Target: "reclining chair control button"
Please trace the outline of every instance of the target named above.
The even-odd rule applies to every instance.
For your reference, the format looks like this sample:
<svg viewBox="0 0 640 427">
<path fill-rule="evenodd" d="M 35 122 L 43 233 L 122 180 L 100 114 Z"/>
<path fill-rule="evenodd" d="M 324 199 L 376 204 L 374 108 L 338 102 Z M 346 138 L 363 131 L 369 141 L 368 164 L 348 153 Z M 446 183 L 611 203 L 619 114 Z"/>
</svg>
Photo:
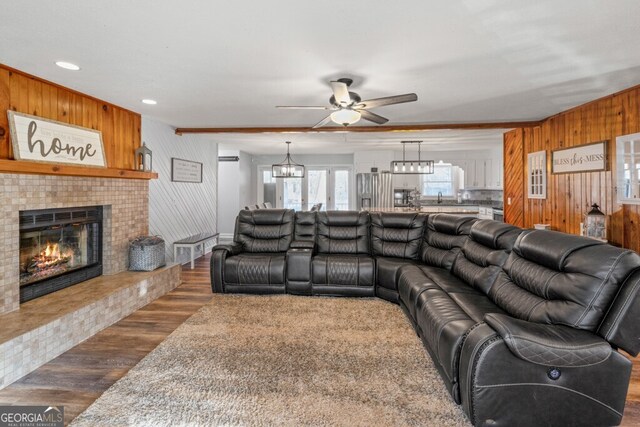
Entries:
<svg viewBox="0 0 640 427">
<path fill-rule="evenodd" d="M 561 372 L 559 368 L 550 368 L 547 373 L 548 377 L 552 380 L 556 380 L 560 378 L 561 374 Z"/>
</svg>

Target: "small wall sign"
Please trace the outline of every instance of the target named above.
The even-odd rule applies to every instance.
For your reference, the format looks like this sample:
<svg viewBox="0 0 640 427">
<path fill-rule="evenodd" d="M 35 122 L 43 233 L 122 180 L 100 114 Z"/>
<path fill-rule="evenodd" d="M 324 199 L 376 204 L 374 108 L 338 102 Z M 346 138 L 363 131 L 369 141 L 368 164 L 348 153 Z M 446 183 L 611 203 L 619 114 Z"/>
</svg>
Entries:
<svg viewBox="0 0 640 427">
<path fill-rule="evenodd" d="M 202 163 L 176 158 L 171 158 L 171 180 L 174 182 L 202 183 L 202 169 L 203 165 Z"/>
<path fill-rule="evenodd" d="M 8 111 L 9 124 L 14 156 L 15 160 L 25 160 L 38 162 L 57 163 L 96 167 L 107 167 L 101 132 L 95 130 L 59 122 L 13 111 Z"/>
<path fill-rule="evenodd" d="M 587 144 L 569 148 L 556 150 L 552 151 L 552 174 L 602 171 L 606 170 L 606 151 L 607 141 L 602 141 L 594 143 Z"/>
</svg>

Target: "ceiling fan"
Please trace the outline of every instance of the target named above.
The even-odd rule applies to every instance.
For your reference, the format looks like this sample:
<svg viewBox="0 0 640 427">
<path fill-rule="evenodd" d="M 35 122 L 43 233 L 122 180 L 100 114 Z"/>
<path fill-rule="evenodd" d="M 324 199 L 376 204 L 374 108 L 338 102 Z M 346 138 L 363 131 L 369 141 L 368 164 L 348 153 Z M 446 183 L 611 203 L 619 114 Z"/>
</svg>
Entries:
<svg viewBox="0 0 640 427">
<path fill-rule="evenodd" d="M 349 91 L 349 87 L 354 81 L 348 78 L 341 78 L 335 81 L 330 81 L 333 94 L 329 99 L 330 106 L 278 106 L 275 108 L 288 109 L 314 109 L 333 110 L 333 112 L 322 120 L 313 126 L 313 128 L 318 128 L 327 124 L 332 121 L 336 123 L 345 126 L 358 122 L 361 118 L 377 124 L 383 124 L 389 121 L 388 119 L 370 111 L 367 109 L 383 106 L 417 101 L 417 95 L 414 93 L 371 99 L 362 101 L 360 96 L 356 93 Z"/>
</svg>

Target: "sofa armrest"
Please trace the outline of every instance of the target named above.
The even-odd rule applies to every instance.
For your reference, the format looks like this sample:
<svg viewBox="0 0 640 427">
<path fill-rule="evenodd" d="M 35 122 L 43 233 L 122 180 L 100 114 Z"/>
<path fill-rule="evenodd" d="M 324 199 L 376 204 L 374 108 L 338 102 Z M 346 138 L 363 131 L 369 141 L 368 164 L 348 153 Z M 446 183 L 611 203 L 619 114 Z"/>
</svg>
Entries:
<svg viewBox="0 0 640 427">
<path fill-rule="evenodd" d="M 235 242 L 228 244 L 220 244 L 216 245 L 212 248 L 212 252 L 220 250 L 225 251 L 229 253 L 229 255 L 236 255 L 242 252 L 242 244 Z"/>
<path fill-rule="evenodd" d="M 313 250 L 315 246 L 315 242 L 308 240 L 294 240 L 290 245 L 290 249 L 308 249 Z"/>
<path fill-rule="evenodd" d="M 529 362 L 541 365 L 557 367 L 577 367 L 593 365 L 603 362 L 608 359 L 612 352 L 610 344 L 605 340 L 591 332 L 577 329 L 562 325 L 539 324 L 518 319 L 502 314 L 487 314 L 484 318 L 485 322 L 490 326 L 500 335 L 511 352 L 516 356 Z"/>
<path fill-rule="evenodd" d="M 286 262 L 286 287 L 287 293 L 301 295 L 312 295 L 311 282 L 311 261 L 313 253 L 312 248 L 291 248 L 287 251 Z"/>
<path fill-rule="evenodd" d="M 224 271 L 226 258 L 229 256 L 237 255 L 241 253 L 243 248 L 242 244 L 234 242 L 230 244 L 221 244 L 217 245 L 212 248 L 212 255 L 210 261 L 210 267 L 211 285 L 213 293 L 225 293 L 224 280 Z"/>
</svg>

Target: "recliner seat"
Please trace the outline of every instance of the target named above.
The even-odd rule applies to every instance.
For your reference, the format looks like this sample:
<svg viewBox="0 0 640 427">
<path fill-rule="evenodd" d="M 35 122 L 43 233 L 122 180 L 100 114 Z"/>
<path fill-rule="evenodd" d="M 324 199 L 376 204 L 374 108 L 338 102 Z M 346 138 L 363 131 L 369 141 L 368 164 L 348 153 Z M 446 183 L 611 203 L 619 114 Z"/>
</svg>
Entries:
<svg viewBox="0 0 640 427">
<path fill-rule="evenodd" d="M 237 219 L 233 245 L 217 245 L 212 249 L 211 265 L 212 285 L 214 292 L 265 293 L 284 293 L 286 281 L 285 266 L 285 258 L 293 237 L 294 227 L 294 210 L 270 209 L 241 210 Z"/>
<path fill-rule="evenodd" d="M 312 294 L 317 295 L 374 296 L 374 261 L 370 253 L 370 215 L 366 212 L 330 211 L 323 211 L 317 213 L 317 229 L 316 246 L 311 262 L 311 280 Z"/>
<path fill-rule="evenodd" d="M 397 282 L 399 269 L 406 265 L 413 265 L 419 259 L 421 243 L 424 233 L 427 215 L 419 213 L 411 214 L 373 212 L 371 216 L 371 231 L 372 253 L 376 261 L 376 296 L 392 302 L 398 302 L 398 293 Z"/>
</svg>

